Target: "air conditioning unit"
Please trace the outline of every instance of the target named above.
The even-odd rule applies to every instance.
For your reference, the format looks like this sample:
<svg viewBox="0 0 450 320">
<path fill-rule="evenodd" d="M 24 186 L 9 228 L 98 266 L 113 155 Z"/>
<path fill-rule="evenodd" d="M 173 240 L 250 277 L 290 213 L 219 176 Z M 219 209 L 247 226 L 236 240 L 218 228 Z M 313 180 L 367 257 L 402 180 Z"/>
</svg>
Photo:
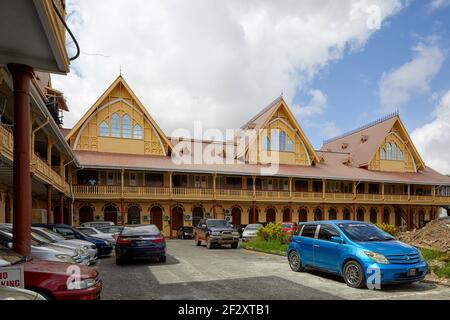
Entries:
<svg viewBox="0 0 450 320">
<path fill-rule="evenodd" d="M 226 221 L 231 223 L 232 221 L 232 217 L 228 215 L 229 216 L 225 216 L 225 219 Z"/>
<path fill-rule="evenodd" d="M 232 210 L 229 208 L 228 208 L 224 210 L 224 214 L 227 216 L 231 216 L 232 214 Z"/>
</svg>

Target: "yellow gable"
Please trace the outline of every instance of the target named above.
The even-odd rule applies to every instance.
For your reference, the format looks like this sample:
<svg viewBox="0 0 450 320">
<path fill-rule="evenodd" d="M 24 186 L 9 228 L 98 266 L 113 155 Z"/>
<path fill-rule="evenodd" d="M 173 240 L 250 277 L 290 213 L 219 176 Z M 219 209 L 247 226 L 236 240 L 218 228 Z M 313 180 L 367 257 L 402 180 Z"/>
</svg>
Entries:
<svg viewBox="0 0 450 320">
<path fill-rule="evenodd" d="M 67 137 L 73 149 L 78 150 L 121 153 L 155 155 L 167 155 L 169 149 L 171 145 L 167 138 L 160 129 L 120 75 L 114 82 L 89 110 L 75 126 L 71 131 Z"/>
</svg>

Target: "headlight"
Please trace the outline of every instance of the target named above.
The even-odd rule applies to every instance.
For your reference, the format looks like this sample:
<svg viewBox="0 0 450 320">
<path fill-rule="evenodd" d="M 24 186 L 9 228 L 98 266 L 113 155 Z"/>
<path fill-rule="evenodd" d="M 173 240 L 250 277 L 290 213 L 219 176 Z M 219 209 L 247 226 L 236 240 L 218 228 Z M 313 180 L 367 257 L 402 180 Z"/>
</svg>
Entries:
<svg viewBox="0 0 450 320">
<path fill-rule="evenodd" d="M 85 250 L 81 248 L 77 248 L 76 251 L 78 255 L 82 255 L 81 256 L 86 254 L 86 251 Z"/>
<path fill-rule="evenodd" d="M 363 252 L 374 261 L 377 263 L 384 264 L 389 264 L 389 262 L 387 258 L 383 255 L 378 253 L 367 251 Z"/>
<path fill-rule="evenodd" d="M 74 264 L 76 263 L 73 257 L 69 255 L 65 255 L 61 254 L 63 255 L 56 255 L 57 258 L 62 261 L 68 263 Z"/>
<path fill-rule="evenodd" d="M 219 236 L 222 234 L 219 232 L 215 231 L 210 234 L 213 236 Z"/>
<path fill-rule="evenodd" d="M 73 285 L 74 286 L 68 286 L 67 290 L 74 290 L 85 289 L 94 286 L 96 282 L 95 279 L 91 278 L 87 278 L 89 279 L 81 280 Z"/>
<path fill-rule="evenodd" d="M 104 245 L 109 245 L 107 246 L 111 245 L 109 241 L 105 240 L 104 243 Z"/>
<path fill-rule="evenodd" d="M 418 251 L 419 256 L 421 260 L 421 261 L 425 261 L 425 259 L 421 251 L 419 249 Z"/>
</svg>

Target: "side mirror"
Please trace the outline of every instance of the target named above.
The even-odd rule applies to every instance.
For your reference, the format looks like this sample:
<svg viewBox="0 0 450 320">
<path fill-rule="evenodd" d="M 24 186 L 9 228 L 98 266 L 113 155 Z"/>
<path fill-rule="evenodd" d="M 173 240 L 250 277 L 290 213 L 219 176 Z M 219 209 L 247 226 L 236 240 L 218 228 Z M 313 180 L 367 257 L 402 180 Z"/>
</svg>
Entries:
<svg viewBox="0 0 450 320">
<path fill-rule="evenodd" d="M 13 249 L 13 243 L 12 242 L 8 242 L 7 245 L 7 246 L 9 249 Z"/>
<path fill-rule="evenodd" d="M 331 241 L 336 243 L 341 244 L 343 243 L 343 239 L 339 236 L 332 236 L 331 239 Z"/>
<path fill-rule="evenodd" d="M 206 224 L 202 224 L 202 228 L 205 229 L 207 228 L 207 225 Z"/>
</svg>

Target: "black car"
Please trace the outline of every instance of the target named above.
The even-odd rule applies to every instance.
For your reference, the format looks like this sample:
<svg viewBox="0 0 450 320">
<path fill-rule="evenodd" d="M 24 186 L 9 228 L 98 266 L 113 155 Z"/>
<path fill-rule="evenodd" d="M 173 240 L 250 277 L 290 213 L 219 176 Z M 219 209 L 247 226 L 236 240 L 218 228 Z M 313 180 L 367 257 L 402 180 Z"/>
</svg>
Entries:
<svg viewBox="0 0 450 320">
<path fill-rule="evenodd" d="M 120 265 L 133 259 L 138 258 L 157 258 L 161 262 L 166 262 L 166 244 L 165 239 L 158 228 L 154 225 L 146 225 L 144 226 L 127 226 L 122 230 L 117 239 L 115 248 L 116 258 L 116 264 Z"/>
<path fill-rule="evenodd" d="M 183 226 L 177 230 L 177 238 L 180 239 L 192 239 L 193 237 L 193 227 L 185 226 Z"/>
</svg>

